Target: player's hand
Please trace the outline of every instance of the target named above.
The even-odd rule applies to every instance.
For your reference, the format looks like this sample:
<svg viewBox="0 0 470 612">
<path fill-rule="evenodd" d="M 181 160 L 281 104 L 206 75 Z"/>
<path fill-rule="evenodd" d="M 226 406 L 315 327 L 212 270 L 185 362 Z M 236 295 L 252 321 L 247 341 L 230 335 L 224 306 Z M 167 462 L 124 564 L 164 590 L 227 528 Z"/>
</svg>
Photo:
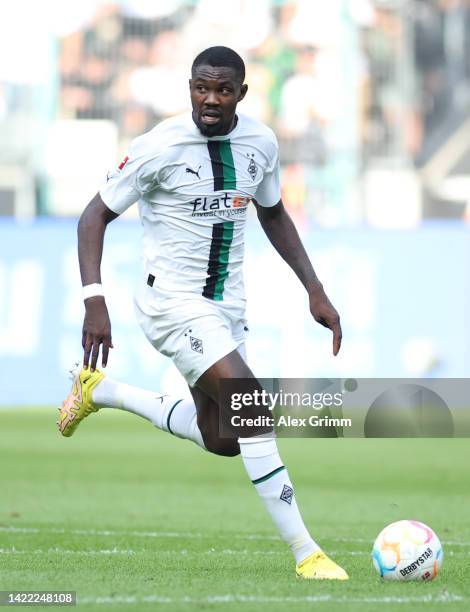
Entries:
<svg viewBox="0 0 470 612">
<path fill-rule="evenodd" d="M 85 369 L 90 365 L 93 372 L 96 368 L 101 344 L 102 348 L 102 366 L 106 367 L 108 359 L 109 349 L 113 347 L 111 335 L 111 325 L 109 316 L 105 301 L 102 296 L 95 296 L 85 300 L 85 306 L 86 310 L 83 327 L 82 336 L 82 344 L 84 351 L 84 357 L 83 364 Z"/>
<path fill-rule="evenodd" d="M 322 325 L 332 330 L 333 334 L 333 354 L 336 356 L 340 350 L 342 338 L 342 333 L 339 314 L 331 303 L 329 299 L 324 291 L 322 286 L 319 285 L 309 292 L 310 311 L 315 320 Z"/>
</svg>

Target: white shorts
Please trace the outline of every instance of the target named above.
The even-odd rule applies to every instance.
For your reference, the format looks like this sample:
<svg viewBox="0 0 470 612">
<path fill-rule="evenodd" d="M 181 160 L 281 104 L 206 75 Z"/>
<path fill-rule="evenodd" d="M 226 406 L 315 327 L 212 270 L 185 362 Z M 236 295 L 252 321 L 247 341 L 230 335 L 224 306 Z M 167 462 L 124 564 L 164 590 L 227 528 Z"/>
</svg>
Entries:
<svg viewBox="0 0 470 612">
<path fill-rule="evenodd" d="M 227 305 L 223 302 L 214 302 L 202 296 L 192 295 L 178 296 L 165 294 L 155 288 L 147 286 L 137 294 L 135 301 L 137 319 L 148 340 L 160 353 L 171 358 L 177 368 L 189 385 L 193 387 L 200 376 L 219 360 L 237 348 L 243 358 L 246 359 L 245 338 L 247 330 L 244 305 L 235 307 Z"/>
</svg>

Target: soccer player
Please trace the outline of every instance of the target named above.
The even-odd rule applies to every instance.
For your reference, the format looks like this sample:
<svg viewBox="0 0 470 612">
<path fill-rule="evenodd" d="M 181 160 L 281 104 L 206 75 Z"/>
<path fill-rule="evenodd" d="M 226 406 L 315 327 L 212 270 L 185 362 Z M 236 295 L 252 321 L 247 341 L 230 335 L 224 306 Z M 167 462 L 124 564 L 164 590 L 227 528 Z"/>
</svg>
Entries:
<svg viewBox="0 0 470 612">
<path fill-rule="evenodd" d="M 229 439 L 219 437 L 219 411 L 227 408 L 218 404 L 220 379 L 242 378 L 256 380 L 246 362 L 244 339 L 246 328 L 242 271 L 246 210 L 252 200 L 262 227 L 272 244 L 302 282 L 308 294 L 311 313 L 315 320 L 333 331 L 333 354 L 340 350 L 341 336 L 339 317 L 318 280 L 293 223 L 283 205 L 280 194 L 278 145 L 274 133 L 260 122 L 236 112 L 237 104 L 247 95 L 244 61 L 231 49 L 219 46 L 206 49 L 195 58 L 189 83 L 192 112 L 165 120 L 132 142 L 129 154 L 83 211 L 78 226 L 78 251 L 85 307 L 82 343 L 84 350 L 83 369 L 75 375 L 72 390 L 60 410 L 58 425 L 63 436 L 71 436 L 82 419 L 101 408 L 123 409 L 146 418 L 158 428 L 193 442 L 213 453 L 230 457 L 241 454 L 246 471 L 279 531 L 295 557 L 297 575 L 310 579 L 348 579 L 348 574 L 325 554 L 308 532 L 301 517 L 289 475 L 279 456 L 275 438 L 258 435 Z M 192 400 L 151 392 L 112 380 L 96 367 L 101 349 L 101 363 L 105 368 L 112 345 L 110 320 L 101 286 L 100 266 L 106 225 L 138 200 L 143 230 L 145 269 L 135 299 L 138 320 L 147 338 L 158 351 L 171 358 L 191 389 Z"/>
</svg>

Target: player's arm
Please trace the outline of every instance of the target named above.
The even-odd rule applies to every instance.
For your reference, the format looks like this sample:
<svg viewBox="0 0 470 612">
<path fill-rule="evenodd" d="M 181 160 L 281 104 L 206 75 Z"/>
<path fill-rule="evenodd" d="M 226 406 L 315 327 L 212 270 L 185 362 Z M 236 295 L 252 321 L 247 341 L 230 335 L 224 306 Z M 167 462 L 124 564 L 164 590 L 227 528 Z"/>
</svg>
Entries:
<svg viewBox="0 0 470 612">
<path fill-rule="evenodd" d="M 94 283 L 101 283 L 101 274 L 100 270 L 105 230 L 109 223 L 119 215 L 107 208 L 98 192 L 90 202 L 81 215 L 78 225 L 78 254 L 82 284 L 84 286 Z M 107 364 L 109 349 L 112 348 L 111 325 L 107 307 L 103 296 L 96 296 L 85 299 L 85 314 L 82 335 L 82 344 L 84 351 L 84 366 L 88 367 L 89 363 L 93 371 L 96 367 L 100 348 L 102 344 L 102 364 L 104 368 Z"/>
<path fill-rule="evenodd" d="M 328 298 L 321 283 L 316 275 L 312 265 L 293 222 L 280 199 L 276 206 L 266 207 L 261 206 L 255 201 L 258 218 L 265 233 L 276 250 L 292 269 L 304 286 L 309 296 L 310 312 L 317 322 L 333 331 L 333 354 L 337 355 L 341 347 L 342 334 L 339 315 Z"/>
</svg>

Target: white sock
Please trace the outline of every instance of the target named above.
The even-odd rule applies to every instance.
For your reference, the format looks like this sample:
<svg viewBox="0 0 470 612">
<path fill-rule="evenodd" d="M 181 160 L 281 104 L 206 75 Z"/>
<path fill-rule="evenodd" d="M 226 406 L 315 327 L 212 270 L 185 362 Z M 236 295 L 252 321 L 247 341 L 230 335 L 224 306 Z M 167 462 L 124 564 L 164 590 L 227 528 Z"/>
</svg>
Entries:
<svg viewBox="0 0 470 612">
<path fill-rule="evenodd" d="M 197 416 L 196 407 L 193 401 L 188 399 L 181 399 L 168 395 L 162 395 L 115 381 L 106 377 L 94 388 L 92 393 L 93 401 L 101 407 L 122 409 L 140 416 L 148 420 L 161 430 L 167 431 L 181 438 L 192 440 L 205 449 L 202 435 L 197 425 Z"/>
<path fill-rule="evenodd" d="M 277 527 L 282 538 L 290 547 L 298 564 L 320 548 L 310 535 L 303 522 L 294 495 L 293 486 L 287 471 L 280 458 L 275 440 L 259 437 L 239 439 L 241 454 L 246 470 L 265 506 Z"/>
</svg>

